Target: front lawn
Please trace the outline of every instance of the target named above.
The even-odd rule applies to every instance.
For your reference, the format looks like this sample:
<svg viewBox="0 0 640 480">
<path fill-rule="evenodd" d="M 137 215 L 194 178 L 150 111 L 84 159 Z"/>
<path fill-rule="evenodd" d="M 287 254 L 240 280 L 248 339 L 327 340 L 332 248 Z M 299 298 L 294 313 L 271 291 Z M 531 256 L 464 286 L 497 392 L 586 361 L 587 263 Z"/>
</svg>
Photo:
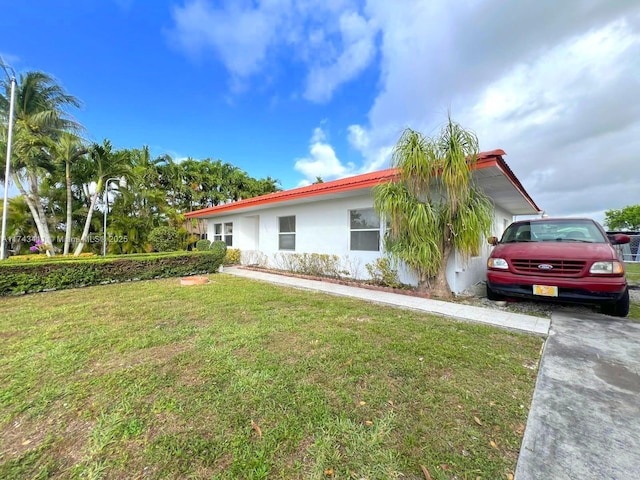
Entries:
<svg viewBox="0 0 640 480">
<path fill-rule="evenodd" d="M 627 280 L 630 285 L 640 285 L 640 263 L 631 263 L 627 262 L 629 263 L 625 263 L 625 267 Z"/>
<path fill-rule="evenodd" d="M 542 339 L 319 293 L 294 290 L 225 275 L 213 275 L 209 285 L 181 287 L 177 279 L 139 282 L 61 291 L 0 299 L 0 478 L 62 478 L 353 479 L 425 479 L 424 467 L 433 479 L 506 479 L 513 473 L 532 396 Z"/>
<path fill-rule="evenodd" d="M 627 280 L 630 286 L 635 287 L 640 286 L 640 263 L 625 263 L 626 274 Z M 634 301 L 634 297 L 632 295 L 631 300 L 630 309 L 628 317 L 632 319 L 640 320 L 640 302 Z"/>
</svg>

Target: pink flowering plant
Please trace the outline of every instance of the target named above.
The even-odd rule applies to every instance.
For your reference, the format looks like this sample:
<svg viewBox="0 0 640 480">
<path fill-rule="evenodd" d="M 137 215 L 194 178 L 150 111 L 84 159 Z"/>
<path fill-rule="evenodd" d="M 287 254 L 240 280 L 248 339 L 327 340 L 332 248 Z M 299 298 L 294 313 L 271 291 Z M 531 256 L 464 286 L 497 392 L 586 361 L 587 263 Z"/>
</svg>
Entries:
<svg viewBox="0 0 640 480">
<path fill-rule="evenodd" d="M 42 253 L 47 251 L 48 247 L 48 246 L 44 244 L 41 240 L 37 240 L 34 245 L 29 248 L 29 250 L 33 253 Z"/>
</svg>

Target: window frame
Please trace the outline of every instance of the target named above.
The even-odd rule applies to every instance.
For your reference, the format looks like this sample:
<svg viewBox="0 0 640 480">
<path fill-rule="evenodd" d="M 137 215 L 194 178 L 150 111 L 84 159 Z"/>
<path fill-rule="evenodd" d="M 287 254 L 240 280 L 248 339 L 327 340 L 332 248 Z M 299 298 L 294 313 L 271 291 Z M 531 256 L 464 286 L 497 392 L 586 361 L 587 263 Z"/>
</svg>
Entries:
<svg viewBox="0 0 640 480">
<path fill-rule="evenodd" d="M 378 223 L 377 227 L 363 228 L 354 228 L 352 223 L 352 213 L 359 211 L 371 211 L 375 213 L 374 207 L 365 207 L 361 208 L 348 209 L 349 244 L 349 252 L 380 252 L 382 248 L 382 223 L 380 216 L 376 212 L 376 216 L 378 219 Z M 377 234 L 377 249 L 354 248 L 353 234 L 356 233 L 371 232 Z"/>
<path fill-rule="evenodd" d="M 233 247 L 233 222 L 220 222 L 213 224 L 213 241 L 224 241 L 228 247 Z M 226 232 L 229 231 L 229 233 Z"/>
<path fill-rule="evenodd" d="M 296 251 L 296 232 L 297 228 L 296 221 L 296 215 L 286 215 L 277 217 L 278 229 L 278 251 Z M 293 217 L 293 231 L 282 231 L 282 219 L 288 219 Z M 293 240 L 293 248 L 283 248 L 282 243 L 283 237 L 292 238 Z"/>
</svg>

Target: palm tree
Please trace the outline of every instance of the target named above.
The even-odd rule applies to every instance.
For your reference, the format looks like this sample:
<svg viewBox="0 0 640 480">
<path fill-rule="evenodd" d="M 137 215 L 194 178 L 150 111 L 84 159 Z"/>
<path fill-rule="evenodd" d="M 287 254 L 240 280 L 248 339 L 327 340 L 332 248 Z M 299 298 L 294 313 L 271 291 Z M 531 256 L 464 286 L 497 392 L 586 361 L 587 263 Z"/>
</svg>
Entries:
<svg viewBox="0 0 640 480">
<path fill-rule="evenodd" d="M 88 209 L 82 234 L 79 242 L 74 252 L 74 256 L 78 256 L 82 251 L 87 241 L 91 224 L 91 219 L 100 195 L 103 191 L 104 183 L 109 177 L 131 177 L 131 170 L 128 151 L 113 151 L 111 142 L 105 139 L 102 144 L 93 144 L 89 150 L 89 158 L 84 164 L 85 170 L 84 174 L 86 178 L 90 178 L 92 183 L 95 182 L 95 191 L 90 193 L 88 184 L 85 192 L 90 194 L 90 202 Z"/>
<path fill-rule="evenodd" d="M 79 107 L 80 103 L 76 98 L 66 93 L 62 87 L 50 76 L 42 72 L 34 71 L 21 75 L 16 91 L 15 114 L 15 127 L 12 164 L 12 179 L 23 196 L 33 217 L 41 240 L 52 248 L 46 253 L 54 255 L 53 244 L 40 192 L 40 185 L 43 178 L 52 172 L 54 168 L 47 152 L 55 149 L 56 142 L 64 131 L 80 130 L 80 125 L 68 115 L 65 109 L 71 107 Z M 9 82 L 3 81 L 5 93 L 0 93 L 0 109 L 4 112 L 8 105 Z"/>
<path fill-rule="evenodd" d="M 33 244 L 38 234 L 36 227 L 24 198 L 20 196 L 18 197 L 10 198 L 8 202 L 8 222 L 7 237 L 11 250 L 16 253 L 20 253 L 20 251 L 24 245 Z M 2 205 L 0 205 L 0 215 L 2 212 Z"/>
<path fill-rule="evenodd" d="M 418 278 L 418 288 L 423 291 L 431 287 L 434 295 L 445 298 L 452 296 L 446 277 L 446 266 L 451 254 L 455 249 L 465 259 L 479 251 L 482 236 L 489 236 L 493 218 L 493 206 L 490 200 L 473 182 L 472 173 L 478 154 L 478 139 L 473 133 L 465 130 L 450 118 L 438 137 L 431 139 L 426 138 L 420 133 L 410 129 L 405 130 L 394 149 L 391 164 L 399 169 L 399 181 L 378 185 L 374 190 L 374 206 L 381 217 L 388 220 L 384 246 L 392 257 L 403 262 L 416 271 Z"/>
<path fill-rule="evenodd" d="M 164 155 L 158 159 L 159 182 L 161 187 L 165 192 L 167 200 L 171 208 L 184 211 L 188 210 L 181 206 L 181 201 L 184 194 L 185 187 L 184 180 L 184 165 L 175 162 L 169 155 Z"/>
<path fill-rule="evenodd" d="M 131 204 L 134 210 L 132 213 L 140 217 L 148 218 L 155 224 L 160 216 L 162 216 L 168 207 L 167 198 L 167 192 L 162 188 L 160 166 L 165 160 L 163 157 L 152 159 L 148 146 L 143 146 L 143 149 L 135 149 L 131 151 L 132 175 L 134 181 L 128 185 L 128 190 L 134 194 Z"/>
<path fill-rule="evenodd" d="M 88 150 L 83 141 L 77 136 L 69 132 L 63 132 L 51 152 L 52 160 L 59 166 L 64 166 L 64 173 L 66 193 L 66 207 L 65 238 L 63 250 L 63 255 L 69 255 L 72 234 L 73 220 L 73 195 L 71 169 L 72 165 L 80 158 L 87 154 Z"/>
</svg>

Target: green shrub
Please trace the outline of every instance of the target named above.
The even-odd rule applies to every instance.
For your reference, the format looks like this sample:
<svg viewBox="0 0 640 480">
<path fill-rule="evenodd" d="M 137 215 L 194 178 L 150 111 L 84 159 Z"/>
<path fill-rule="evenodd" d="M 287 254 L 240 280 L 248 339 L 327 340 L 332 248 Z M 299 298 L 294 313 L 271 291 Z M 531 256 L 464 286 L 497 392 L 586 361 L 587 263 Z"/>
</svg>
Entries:
<svg viewBox="0 0 640 480">
<path fill-rule="evenodd" d="M 202 252 L 182 252 L 158 254 L 145 254 L 121 256 L 76 258 L 72 257 L 63 257 L 47 262 L 42 261 L 34 262 L 3 262 L 0 266 L 0 296 L 36 292 L 53 289 L 62 289 L 116 282 L 174 277 L 216 272 L 222 263 L 224 256 L 210 251 Z"/>
<path fill-rule="evenodd" d="M 339 278 L 349 274 L 341 269 L 340 259 L 337 255 L 310 253 L 282 253 L 275 259 L 280 269 L 290 272 L 300 274 L 314 276 L 320 276 L 334 278 Z"/>
<path fill-rule="evenodd" d="M 148 240 L 151 244 L 154 250 L 158 252 L 170 252 L 179 250 L 180 244 L 179 234 L 175 228 L 167 226 L 161 226 L 155 228 L 149 233 Z"/>
<path fill-rule="evenodd" d="M 226 254 L 227 248 L 227 244 L 223 241 L 218 241 L 211 242 L 210 251 L 217 255 L 222 259 L 224 259 Z"/>
<path fill-rule="evenodd" d="M 211 246 L 211 242 L 206 239 L 202 239 L 197 241 L 195 246 L 198 251 L 204 251 L 209 250 Z"/>
<path fill-rule="evenodd" d="M 233 249 L 227 248 L 227 249 L 224 261 L 224 265 L 236 265 L 240 264 L 241 258 L 241 251 L 238 249 Z"/>
<path fill-rule="evenodd" d="M 375 262 L 366 264 L 365 266 L 372 282 L 378 285 L 394 288 L 398 288 L 402 286 L 401 282 L 400 282 L 397 269 L 393 267 L 391 260 L 386 257 L 378 258 Z"/>
</svg>

